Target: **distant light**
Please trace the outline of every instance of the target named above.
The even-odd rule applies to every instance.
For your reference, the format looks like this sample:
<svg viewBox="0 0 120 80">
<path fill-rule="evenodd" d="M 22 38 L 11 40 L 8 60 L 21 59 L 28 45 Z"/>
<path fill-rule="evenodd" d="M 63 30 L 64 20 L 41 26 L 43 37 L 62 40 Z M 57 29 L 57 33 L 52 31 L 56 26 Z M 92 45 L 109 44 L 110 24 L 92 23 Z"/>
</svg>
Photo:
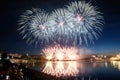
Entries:
<svg viewBox="0 0 120 80">
<path fill-rule="evenodd" d="M 6 76 L 6 80 L 9 80 L 9 77 L 11 76 L 7 75 Z"/>
<path fill-rule="evenodd" d="M 26 55 L 27 56 L 29 56 L 28 52 Z"/>
<path fill-rule="evenodd" d="M 104 58 L 107 58 L 107 56 L 104 56 Z"/>
<path fill-rule="evenodd" d="M 8 55 L 6 59 L 9 59 L 9 57 Z"/>
</svg>

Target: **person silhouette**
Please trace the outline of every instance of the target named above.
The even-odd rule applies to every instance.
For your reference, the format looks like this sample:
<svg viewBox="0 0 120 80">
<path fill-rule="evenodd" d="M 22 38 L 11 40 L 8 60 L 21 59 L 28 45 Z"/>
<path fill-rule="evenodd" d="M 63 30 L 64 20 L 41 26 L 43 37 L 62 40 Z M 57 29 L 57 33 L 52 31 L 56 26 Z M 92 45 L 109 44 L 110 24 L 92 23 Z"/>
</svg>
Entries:
<svg viewBox="0 0 120 80">
<path fill-rule="evenodd" d="M 12 64 L 8 58 L 7 53 L 3 53 L 1 57 L 2 59 L 1 58 L 2 66 L 3 70 L 8 71 L 9 71 L 10 67 L 12 67 Z"/>
</svg>

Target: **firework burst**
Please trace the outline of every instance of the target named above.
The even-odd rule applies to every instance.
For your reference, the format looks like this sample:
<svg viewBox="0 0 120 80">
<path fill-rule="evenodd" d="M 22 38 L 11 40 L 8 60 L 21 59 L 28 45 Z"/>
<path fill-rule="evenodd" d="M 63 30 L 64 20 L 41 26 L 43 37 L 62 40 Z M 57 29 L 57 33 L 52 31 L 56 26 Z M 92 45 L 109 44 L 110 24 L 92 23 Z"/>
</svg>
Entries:
<svg viewBox="0 0 120 80">
<path fill-rule="evenodd" d="M 79 54 L 79 50 L 76 46 L 87 44 L 88 46 L 88 43 L 93 43 L 94 39 L 98 39 L 99 35 L 101 34 L 102 28 L 104 22 L 102 15 L 95 6 L 92 6 L 91 3 L 87 3 L 84 1 L 77 1 L 69 3 L 69 5 L 65 6 L 65 8 L 55 10 L 50 14 L 46 13 L 44 10 L 38 9 L 27 10 L 22 16 L 21 14 L 21 18 L 19 21 L 20 26 L 22 26 L 18 29 L 22 32 L 19 32 L 23 35 L 23 39 L 27 39 L 25 40 L 29 43 L 36 43 L 34 44 L 39 45 L 43 48 L 42 51 L 45 56 L 48 60 L 75 60 L 79 58 L 78 52 Z M 61 45 L 54 45 L 54 43 L 59 44 Z M 55 46 L 50 46 L 53 45 Z M 48 46 L 50 47 L 45 47 Z"/>
<path fill-rule="evenodd" d="M 103 22 L 103 18 L 101 13 L 97 11 L 97 7 L 92 6 L 90 3 L 86 3 L 85 1 L 80 1 L 78 2 L 74 2 L 70 3 L 67 7 L 67 9 L 71 14 L 71 21 L 72 25 L 70 26 L 73 26 L 73 33 L 76 34 L 75 39 L 77 43 L 77 40 L 79 44 L 85 43 L 88 44 L 88 41 L 93 42 L 94 37 L 96 39 L 97 39 L 102 30 Z"/>
<path fill-rule="evenodd" d="M 27 39 L 25 40 L 29 43 L 35 43 L 37 46 L 40 42 L 41 45 L 46 45 L 44 44 L 49 43 L 49 39 L 48 39 L 50 36 L 50 32 L 49 28 L 50 28 L 48 24 L 50 23 L 48 23 L 49 17 L 48 12 L 47 14 L 44 10 L 38 9 L 31 9 L 33 10 L 28 10 L 22 15 L 21 16 L 21 20 L 20 18 L 19 23 L 22 27 L 18 29 L 20 30 L 22 35 L 23 35 L 23 39 Z"/>
<path fill-rule="evenodd" d="M 53 35 L 53 40 L 58 43 L 61 44 L 66 44 L 64 45 L 69 44 L 70 44 L 69 40 L 70 42 L 73 37 L 71 36 L 72 34 L 71 35 L 72 29 L 72 27 L 71 29 L 69 25 L 70 21 L 70 17 L 71 17 L 69 13 L 66 9 L 58 9 L 54 11 L 51 16 L 52 20 L 50 20 L 51 25 L 49 25 L 53 27 L 53 29 L 51 30 L 54 34 Z"/>
<path fill-rule="evenodd" d="M 53 45 L 55 46 L 51 46 L 47 47 L 44 49 L 42 51 L 44 55 L 47 60 L 78 60 L 82 58 L 83 56 L 81 55 L 85 52 L 81 49 L 76 48 L 78 47 L 69 47 L 65 46 L 63 47 L 59 45 Z"/>
<path fill-rule="evenodd" d="M 66 45 L 77 45 L 88 44 L 88 42 L 93 42 L 93 40 L 98 38 L 99 34 L 101 34 L 103 22 L 103 17 L 102 17 L 100 12 L 98 12 L 96 7 L 93 6 L 89 3 L 84 2 L 86 1 L 80 1 L 76 2 L 73 2 L 66 6 L 66 8 L 60 9 L 58 9 L 52 12 L 52 14 L 48 15 L 44 10 L 38 9 L 27 10 L 22 16 L 21 14 L 21 20 L 20 18 L 19 23 L 22 27 L 18 29 L 20 30 L 22 35 L 23 35 L 23 39 L 27 39 L 25 40 L 29 43 L 35 43 L 37 46 L 39 42 L 41 46 L 46 45 L 52 44 L 51 43 L 51 42 L 55 42 L 59 44 Z"/>
</svg>

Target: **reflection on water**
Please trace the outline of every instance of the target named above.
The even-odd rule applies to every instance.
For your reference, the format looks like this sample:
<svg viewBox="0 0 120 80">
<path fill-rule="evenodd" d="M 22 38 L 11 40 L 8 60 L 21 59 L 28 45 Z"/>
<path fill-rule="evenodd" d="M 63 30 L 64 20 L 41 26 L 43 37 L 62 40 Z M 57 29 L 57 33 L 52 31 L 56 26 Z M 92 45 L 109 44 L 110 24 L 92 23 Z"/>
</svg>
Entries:
<svg viewBox="0 0 120 80">
<path fill-rule="evenodd" d="M 111 61 L 111 63 L 113 67 L 118 69 L 120 72 L 120 61 Z"/>
<path fill-rule="evenodd" d="M 66 77 L 70 76 L 74 76 L 74 77 L 78 75 L 78 74 L 82 74 L 81 75 L 87 72 L 87 74 L 89 70 L 90 72 L 90 69 L 89 68 L 85 68 L 88 70 L 85 70 L 84 66 L 85 67 L 82 63 L 75 61 L 57 61 L 55 62 L 50 61 L 46 62 L 45 66 L 42 71 L 43 72 L 47 74 L 49 74 L 53 76 L 62 77 L 60 76 L 64 77 L 68 76 Z"/>
<path fill-rule="evenodd" d="M 27 65 L 28 67 L 29 68 L 39 71 L 43 73 L 48 74 L 46 77 L 49 75 L 53 76 L 53 77 L 55 76 L 59 78 L 66 78 L 70 80 L 120 80 L 120 61 L 105 61 L 101 62 L 100 60 L 100 62 L 96 61 L 91 62 L 89 61 L 48 61 L 46 62 L 42 62 L 34 63 L 34 66 Z"/>
<path fill-rule="evenodd" d="M 83 65 L 79 66 L 78 65 L 77 62 L 71 61 L 73 62 L 61 62 L 63 61 L 53 62 L 49 61 L 47 62 L 46 63 L 46 64 L 43 70 L 42 71 L 42 72 L 55 76 L 59 77 L 60 76 L 76 76 L 79 72 L 79 71 L 78 67 L 81 67 L 82 70 L 83 66 L 81 66 Z"/>
</svg>

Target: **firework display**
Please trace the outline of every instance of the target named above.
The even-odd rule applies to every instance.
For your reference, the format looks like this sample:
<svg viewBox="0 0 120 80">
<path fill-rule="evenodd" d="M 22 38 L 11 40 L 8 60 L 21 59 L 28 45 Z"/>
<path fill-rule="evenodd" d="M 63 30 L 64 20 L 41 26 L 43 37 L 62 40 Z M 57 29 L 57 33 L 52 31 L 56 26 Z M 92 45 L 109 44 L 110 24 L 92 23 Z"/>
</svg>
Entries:
<svg viewBox="0 0 120 80">
<path fill-rule="evenodd" d="M 80 41 L 77 43 L 81 44 L 84 43 L 88 44 L 88 42 L 93 42 L 94 37 L 95 38 L 97 39 L 99 35 L 102 30 L 102 26 L 104 22 L 103 21 L 103 17 L 102 17 L 100 12 L 98 12 L 96 7 L 93 6 L 89 3 L 84 2 L 86 1 L 81 1 L 77 2 L 73 2 L 71 3 L 67 6 L 68 11 L 72 14 L 71 16 L 72 20 L 71 18 L 72 22 L 71 20 L 72 25 L 69 26 L 73 27 L 73 33 L 77 36 L 73 36 L 75 37 L 75 42 Z"/>
<path fill-rule="evenodd" d="M 101 13 L 97 11 L 97 8 L 93 6 L 89 3 L 87 3 L 84 1 L 76 1 L 68 4 L 68 5 L 64 7 L 66 8 L 54 10 L 51 14 L 46 13 L 45 11 L 41 9 L 37 9 L 27 10 L 21 17 L 19 21 L 19 23 L 21 27 L 18 29 L 20 30 L 22 35 L 23 35 L 23 39 L 27 39 L 25 40 L 29 43 L 34 43 L 37 45 L 45 46 L 46 45 L 50 45 L 54 42 L 55 42 L 62 45 L 77 45 L 88 44 L 88 42 L 92 43 L 94 39 L 97 39 L 100 34 L 101 34 L 103 22 L 103 18 Z"/>
<path fill-rule="evenodd" d="M 41 46 L 43 43 L 47 43 L 49 42 L 48 37 L 50 37 L 50 33 L 51 31 L 49 30 L 49 26 L 47 22 L 48 22 L 49 18 L 49 16 L 44 10 L 38 9 L 33 9 L 31 10 L 27 10 L 22 16 L 21 14 L 21 19 L 19 20 L 19 24 L 22 26 L 18 29 L 20 30 L 22 35 L 23 35 L 23 39 L 27 39 L 25 40 L 29 43 L 33 43 L 38 44 L 40 41 Z"/>
<path fill-rule="evenodd" d="M 29 44 L 33 43 L 37 45 L 40 45 L 42 49 L 42 53 L 48 61 L 49 60 L 78 60 L 82 57 L 81 54 L 83 54 L 82 49 L 77 47 L 83 45 L 88 45 L 88 43 L 93 43 L 94 39 L 98 39 L 99 35 L 101 34 L 102 28 L 104 21 L 102 15 L 98 10 L 97 12 L 97 7 L 91 5 L 91 3 L 87 3 L 84 1 L 76 1 L 70 3 L 63 8 L 54 10 L 52 13 L 48 13 L 42 9 L 34 9 L 28 10 L 20 17 L 19 24 L 21 26 L 19 29 L 21 35 L 22 33 L 23 39 L 25 39 Z"/>
<path fill-rule="evenodd" d="M 82 54 L 84 53 L 84 50 L 83 49 L 79 49 L 76 47 L 68 47 L 66 46 L 62 47 L 59 45 L 54 45 L 56 46 L 51 46 L 47 47 L 44 49 L 42 51 L 44 55 L 47 60 L 80 60 L 78 59 L 82 58 Z M 79 54 L 80 52 L 81 54 Z"/>
</svg>

